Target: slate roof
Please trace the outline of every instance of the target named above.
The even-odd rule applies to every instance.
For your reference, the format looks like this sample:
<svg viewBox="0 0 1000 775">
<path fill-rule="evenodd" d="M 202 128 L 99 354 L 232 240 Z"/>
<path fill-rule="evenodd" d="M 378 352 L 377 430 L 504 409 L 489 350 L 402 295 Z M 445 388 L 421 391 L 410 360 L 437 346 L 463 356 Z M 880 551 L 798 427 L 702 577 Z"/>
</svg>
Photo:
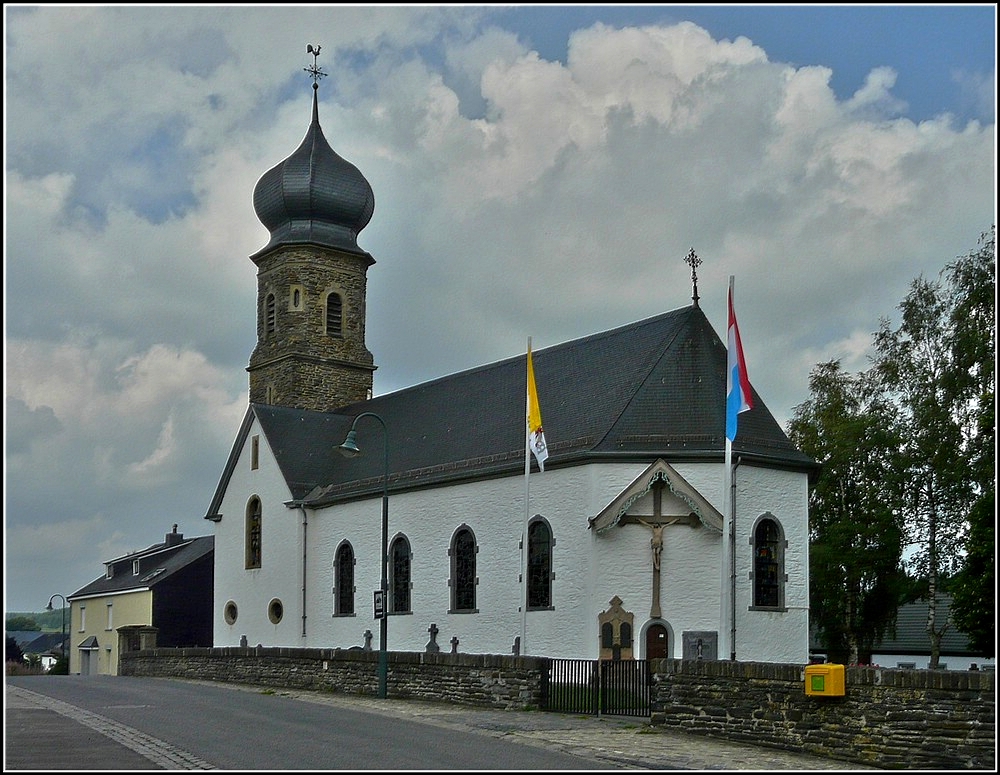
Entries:
<svg viewBox="0 0 1000 775">
<path fill-rule="evenodd" d="M 38 636 L 27 643 L 21 646 L 23 654 L 43 654 L 61 650 L 61 643 L 63 640 L 63 635 L 61 631 L 54 633 L 44 633 L 40 634 L 36 633 Z M 65 640 L 69 638 L 68 632 Z"/>
<path fill-rule="evenodd" d="M 214 550 L 214 536 L 204 536 L 178 540 L 173 546 L 167 542 L 163 542 L 118 559 L 126 559 L 130 560 L 148 558 L 155 561 L 155 568 L 145 569 L 138 575 L 133 575 L 130 570 L 124 573 L 117 573 L 110 578 L 103 576 L 93 581 L 69 596 L 70 600 L 104 595 L 114 593 L 151 588 Z"/>
<path fill-rule="evenodd" d="M 24 631 L 5 631 L 5 638 L 13 638 L 16 644 L 23 650 L 24 646 L 37 639 L 42 634 L 40 630 Z"/>
<path fill-rule="evenodd" d="M 903 605 L 898 609 L 895 632 L 888 635 L 873 647 L 873 654 L 930 654 L 930 639 L 926 632 L 928 611 L 928 600 L 921 600 Z M 969 646 L 968 635 L 958 630 L 951 624 L 941 638 L 940 653 L 945 656 L 984 656 L 974 652 Z M 952 597 L 942 594 L 938 599 L 935 616 L 936 620 L 935 629 L 940 629 L 943 623 L 949 619 Z"/>
<path fill-rule="evenodd" d="M 355 416 L 372 411 L 385 421 L 389 443 L 389 490 L 509 474 L 524 468 L 526 358 L 524 354 L 344 407 L 332 413 L 252 403 L 206 518 L 217 518 L 226 483 L 253 416 L 257 417 L 295 501 L 315 506 L 380 492 L 384 464 L 383 429 L 375 418 L 358 420 L 358 445 L 364 454 L 350 459 L 337 454 Z M 726 348 L 699 307 L 691 306 L 533 352 L 533 364 L 548 452 L 547 468 L 602 459 L 722 460 L 724 454 Z M 817 464 L 794 447 L 755 391 L 753 409 L 740 415 L 739 433 L 732 454 L 767 464 L 814 472 Z"/>
</svg>

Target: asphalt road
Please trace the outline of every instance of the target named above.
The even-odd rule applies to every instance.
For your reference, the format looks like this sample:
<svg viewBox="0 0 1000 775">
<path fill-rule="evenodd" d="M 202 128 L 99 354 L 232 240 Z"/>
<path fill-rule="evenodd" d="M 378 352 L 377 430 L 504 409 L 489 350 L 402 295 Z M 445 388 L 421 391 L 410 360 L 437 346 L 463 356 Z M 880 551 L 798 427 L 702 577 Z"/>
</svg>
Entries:
<svg viewBox="0 0 1000 775">
<path fill-rule="evenodd" d="M 532 770 L 670 769 L 677 770 L 818 770 L 871 769 L 843 762 L 679 733 L 651 730 L 643 719 L 477 709 L 439 703 L 349 696 L 171 679 L 94 676 L 40 676 L 6 677 L 4 770 L 245 770 Z"/>
</svg>

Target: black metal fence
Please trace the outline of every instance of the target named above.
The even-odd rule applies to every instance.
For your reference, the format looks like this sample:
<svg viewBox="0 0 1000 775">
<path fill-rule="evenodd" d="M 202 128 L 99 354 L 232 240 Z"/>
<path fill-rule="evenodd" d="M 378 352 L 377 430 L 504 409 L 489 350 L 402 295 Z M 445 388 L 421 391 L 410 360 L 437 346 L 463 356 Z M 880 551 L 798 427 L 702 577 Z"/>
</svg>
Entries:
<svg viewBox="0 0 1000 775">
<path fill-rule="evenodd" d="M 614 715 L 649 716 L 651 675 L 646 660 L 588 660 L 550 659 L 546 679 L 543 685 L 542 710 L 558 712 Z"/>
</svg>

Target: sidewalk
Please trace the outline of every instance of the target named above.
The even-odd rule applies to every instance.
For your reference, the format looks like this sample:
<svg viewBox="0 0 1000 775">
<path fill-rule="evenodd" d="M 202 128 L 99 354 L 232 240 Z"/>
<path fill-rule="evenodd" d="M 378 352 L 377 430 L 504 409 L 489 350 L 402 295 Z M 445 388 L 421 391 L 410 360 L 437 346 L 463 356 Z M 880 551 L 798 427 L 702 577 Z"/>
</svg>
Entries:
<svg viewBox="0 0 1000 775">
<path fill-rule="evenodd" d="M 300 701 L 336 706 L 490 736 L 601 760 L 621 769 L 808 771 L 813 770 L 849 771 L 878 769 L 829 759 L 652 728 L 643 719 L 613 716 L 599 717 L 538 712 L 488 710 L 412 700 L 381 699 L 274 688 L 273 693 Z M 156 739 L 111 720 L 48 697 L 8 684 L 6 688 L 5 739 L 5 770 L 176 770 L 213 769 L 212 765 Z M 237 691 L 267 692 L 259 686 L 210 683 Z"/>
</svg>

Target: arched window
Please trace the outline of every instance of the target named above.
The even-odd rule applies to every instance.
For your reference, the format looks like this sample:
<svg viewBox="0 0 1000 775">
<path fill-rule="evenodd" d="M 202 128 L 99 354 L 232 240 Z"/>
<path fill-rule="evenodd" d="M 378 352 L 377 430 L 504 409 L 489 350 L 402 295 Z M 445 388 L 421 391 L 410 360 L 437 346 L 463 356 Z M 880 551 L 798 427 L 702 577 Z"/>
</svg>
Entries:
<svg viewBox="0 0 1000 775">
<path fill-rule="evenodd" d="M 753 606 L 767 608 L 783 608 L 783 592 L 785 576 L 783 571 L 784 551 L 785 544 L 780 527 L 775 519 L 765 516 L 758 521 L 753 534 Z"/>
<path fill-rule="evenodd" d="M 452 546 L 449 553 L 451 557 L 451 610 L 456 611 L 474 611 L 476 607 L 476 556 L 477 550 L 474 533 L 464 525 L 456 531 L 452 541 Z"/>
<path fill-rule="evenodd" d="M 389 553 L 389 576 L 388 583 L 389 611 L 395 613 L 410 612 L 411 560 L 410 546 L 405 536 L 398 536 L 393 540 Z"/>
<path fill-rule="evenodd" d="M 268 335 L 274 333 L 276 329 L 276 308 L 275 295 L 273 293 L 266 295 L 265 304 L 265 331 Z"/>
<path fill-rule="evenodd" d="M 328 294 L 326 302 L 326 333 L 331 336 L 339 337 L 342 336 L 343 308 L 342 299 L 340 295 L 334 292 Z"/>
<path fill-rule="evenodd" d="M 528 564 L 527 609 L 539 609 L 552 607 L 552 553 L 553 541 L 550 527 L 542 518 L 536 518 L 528 526 Z"/>
<path fill-rule="evenodd" d="M 255 496 L 251 498 L 247 506 L 245 526 L 245 569 L 255 569 L 261 567 L 262 520 L 262 507 L 260 499 Z"/>
<path fill-rule="evenodd" d="M 335 579 L 334 616 L 345 616 L 354 614 L 354 568 L 355 562 L 353 549 L 347 541 L 338 548 L 335 559 Z"/>
</svg>

